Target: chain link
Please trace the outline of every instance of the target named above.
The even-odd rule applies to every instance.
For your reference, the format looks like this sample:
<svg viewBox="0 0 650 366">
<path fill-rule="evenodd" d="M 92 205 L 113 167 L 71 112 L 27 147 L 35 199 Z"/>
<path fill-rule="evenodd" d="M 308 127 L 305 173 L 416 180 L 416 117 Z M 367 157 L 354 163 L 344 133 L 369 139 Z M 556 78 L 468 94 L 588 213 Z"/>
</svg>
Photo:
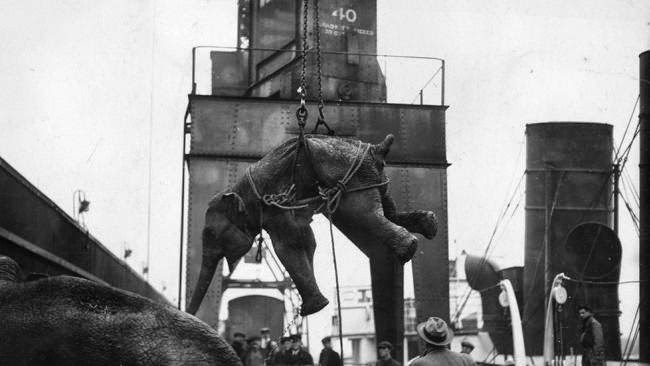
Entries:
<svg viewBox="0 0 650 366">
<path fill-rule="evenodd" d="M 308 31 L 308 0 L 303 0 L 303 22 L 302 53 L 302 65 L 300 77 L 300 84 L 297 90 L 297 93 L 300 99 L 300 105 L 296 111 L 296 116 L 300 131 L 300 138 L 302 141 L 304 128 L 306 124 L 308 113 L 306 106 L 307 89 L 306 84 L 306 65 L 307 59 L 308 37 L 307 33 Z"/>
<path fill-rule="evenodd" d="M 306 65 L 307 59 L 308 37 L 307 33 L 308 31 L 308 0 L 303 0 L 303 28 L 302 51 L 302 65 L 300 83 L 298 93 L 301 98 L 301 106 L 304 106 L 304 104 L 307 92 L 306 87 Z"/>
<path fill-rule="evenodd" d="M 322 90 L 322 63 L 320 38 L 319 5 L 319 0 L 314 0 L 314 20 L 313 29 L 315 41 L 317 68 L 318 96 L 318 107 L 319 115 L 315 126 L 312 133 L 317 133 L 319 126 L 323 125 L 326 129 L 328 135 L 335 135 L 334 130 L 329 127 L 325 120 L 324 113 L 324 100 Z"/>
<path fill-rule="evenodd" d="M 313 30 L 315 38 L 315 43 L 317 58 L 317 71 L 318 89 L 319 109 L 321 112 L 321 118 L 322 116 L 322 109 L 324 106 L 322 91 L 321 68 L 322 68 L 321 61 L 321 53 L 319 21 L 319 0 L 314 0 L 314 19 Z"/>
</svg>

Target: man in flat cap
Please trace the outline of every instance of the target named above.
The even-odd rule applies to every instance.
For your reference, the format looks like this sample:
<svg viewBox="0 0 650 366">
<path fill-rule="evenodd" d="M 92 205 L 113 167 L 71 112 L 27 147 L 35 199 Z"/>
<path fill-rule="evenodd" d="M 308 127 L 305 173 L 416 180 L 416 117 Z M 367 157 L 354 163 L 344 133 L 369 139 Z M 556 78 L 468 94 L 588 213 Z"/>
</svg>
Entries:
<svg viewBox="0 0 650 366">
<path fill-rule="evenodd" d="M 426 344 L 426 351 L 409 365 L 414 366 L 441 366 L 445 365 L 452 366 L 476 366 L 475 362 L 469 356 L 451 351 L 447 348 L 453 338 L 453 331 L 449 329 L 446 323 L 443 319 L 436 317 L 430 317 L 427 321 L 420 323 L 416 328 L 418 335 Z"/>
<path fill-rule="evenodd" d="M 288 365 L 295 366 L 313 366 L 313 359 L 311 355 L 302 347 L 302 337 L 299 333 L 291 336 L 292 343 L 290 352 Z"/>
<path fill-rule="evenodd" d="M 285 366 L 289 364 L 289 360 L 291 349 L 292 341 L 290 336 L 284 336 L 280 338 L 279 345 L 275 351 L 271 354 L 269 365 L 274 366 Z"/>
<path fill-rule="evenodd" d="M 233 333 L 233 340 L 231 344 L 232 348 L 233 348 L 238 356 L 242 361 L 243 363 L 245 353 L 246 351 L 246 336 L 244 333 L 240 332 L 237 332 Z"/>
<path fill-rule="evenodd" d="M 267 357 L 271 348 L 271 344 L 270 346 L 271 341 L 270 328 L 266 327 L 264 327 L 260 329 L 260 345 L 262 352 L 263 353 L 265 357 Z"/>
<path fill-rule="evenodd" d="M 261 350 L 260 344 L 260 340 L 261 340 L 259 336 L 250 337 L 247 341 L 248 345 L 248 349 L 244 357 L 243 362 L 244 366 L 264 366 L 265 362 L 265 358 Z"/>
<path fill-rule="evenodd" d="M 587 305 L 583 305 L 578 308 L 578 314 L 583 321 L 582 330 L 580 337 L 580 341 L 583 348 L 582 359 L 582 366 L 600 366 L 605 365 L 605 351 L 603 331 L 601 323 L 596 320 L 592 309 Z"/>
<path fill-rule="evenodd" d="M 319 359 L 319 366 L 342 366 L 340 356 L 337 352 L 332 349 L 331 338 L 330 336 L 326 336 L 321 340 L 323 347 L 323 349 L 320 354 Z"/>
<path fill-rule="evenodd" d="M 401 366 L 401 364 L 396 360 L 392 358 L 391 352 L 393 348 L 392 344 L 387 341 L 383 341 L 378 344 L 377 348 L 378 352 L 378 359 L 374 366 Z"/>
</svg>

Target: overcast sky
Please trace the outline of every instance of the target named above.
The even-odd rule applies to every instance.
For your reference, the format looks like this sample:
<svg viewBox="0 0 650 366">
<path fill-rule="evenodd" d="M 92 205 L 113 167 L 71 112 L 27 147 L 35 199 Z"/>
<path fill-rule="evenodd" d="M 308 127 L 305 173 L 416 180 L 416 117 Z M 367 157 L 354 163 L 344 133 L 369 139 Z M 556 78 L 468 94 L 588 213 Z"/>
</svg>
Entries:
<svg viewBox="0 0 650 366">
<path fill-rule="evenodd" d="M 200 45 L 235 46 L 236 1 L 220 0 L 160 1 L 4 0 L 0 20 L 0 155 L 69 214 L 74 190 L 83 189 L 92 204 L 86 220 L 91 233 L 119 256 L 125 244 L 135 251 L 129 262 L 139 271 L 145 258 L 149 224 L 152 248 L 151 281 L 159 290 L 165 283 L 169 297 L 176 297 L 178 262 L 182 122 L 191 85 L 191 46 Z M 619 141 L 638 95 L 638 54 L 650 48 L 650 1 L 631 1 L 514 1 L 451 0 L 395 2 L 378 0 L 378 53 L 442 57 L 447 61 L 446 88 L 448 162 L 450 255 L 454 256 L 462 249 L 481 254 L 501 210 L 524 168 L 524 129 L 526 123 L 552 121 L 583 121 L 613 123 L 615 143 Z M 499 237 L 493 256 L 503 266 L 523 264 L 523 213 L 521 209 Z M 625 211 L 620 213 L 624 260 L 622 280 L 638 278 L 638 240 Z M 623 331 L 629 330 L 628 316 L 637 304 L 636 285 L 622 289 Z M 627 166 L 632 181 L 638 185 L 638 146 L 634 148 Z M 392 80 L 414 72 L 406 67 L 388 70 L 389 92 Z M 413 82 L 416 91 L 436 69 L 419 70 L 420 79 Z M 322 286 L 331 289 L 333 279 L 326 268 L 320 268 Z M 151 215 L 149 220 L 149 152 L 151 156 Z M 355 273 L 356 265 L 343 265 L 343 276 Z M 320 245 L 317 254 L 325 258 L 327 245 Z M 357 250 L 343 244 L 346 251 Z"/>
</svg>

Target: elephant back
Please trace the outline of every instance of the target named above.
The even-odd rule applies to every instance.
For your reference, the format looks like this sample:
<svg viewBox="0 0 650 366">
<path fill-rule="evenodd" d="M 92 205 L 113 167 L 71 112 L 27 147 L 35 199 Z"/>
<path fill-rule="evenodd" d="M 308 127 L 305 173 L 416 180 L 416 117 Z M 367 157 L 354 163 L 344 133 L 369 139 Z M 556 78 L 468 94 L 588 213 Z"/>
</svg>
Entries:
<svg viewBox="0 0 650 366">
<path fill-rule="evenodd" d="M 55 276 L 4 288 L 0 297 L 0 354 L 0 365 L 84 365 L 95 366 L 130 365 L 147 366 L 170 365 L 239 365 L 240 361 L 235 352 L 216 331 L 198 319 L 167 304 L 161 304 L 138 295 L 83 279 L 69 276 Z M 0 266 L 3 276 L 21 272 L 16 262 L 6 257 L 0 257 Z"/>
</svg>

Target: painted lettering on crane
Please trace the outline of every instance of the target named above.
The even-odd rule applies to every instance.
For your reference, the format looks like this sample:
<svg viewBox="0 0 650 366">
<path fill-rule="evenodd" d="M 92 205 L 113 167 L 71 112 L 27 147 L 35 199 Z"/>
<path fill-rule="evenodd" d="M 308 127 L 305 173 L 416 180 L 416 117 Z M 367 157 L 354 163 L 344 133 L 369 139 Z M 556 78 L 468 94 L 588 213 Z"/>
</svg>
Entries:
<svg viewBox="0 0 650 366">
<path fill-rule="evenodd" d="M 351 23 L 355 23 L 357 19 L 357 15 L 356 10 L 355 10 L 351 8 L 345 9 L 341 7 L 341 8 L 336 9 L 331 15 L 335 17 L 338 17 L 339 21 L 341 21 L 345 20 Z"/>
<path fill-rule="evenodd" d="M 319 26 L 323 29 L 323 33 L 329 35 L 340 36 L 344 35 L 347 31 L 352 30 L 361 35 L 374 36 L 375 32 L 373 30 L 357 28 L 358 27 L 351 27 L 347 25 L 329 23 L 325 22 L 321 22 Z"/>
</svg>

